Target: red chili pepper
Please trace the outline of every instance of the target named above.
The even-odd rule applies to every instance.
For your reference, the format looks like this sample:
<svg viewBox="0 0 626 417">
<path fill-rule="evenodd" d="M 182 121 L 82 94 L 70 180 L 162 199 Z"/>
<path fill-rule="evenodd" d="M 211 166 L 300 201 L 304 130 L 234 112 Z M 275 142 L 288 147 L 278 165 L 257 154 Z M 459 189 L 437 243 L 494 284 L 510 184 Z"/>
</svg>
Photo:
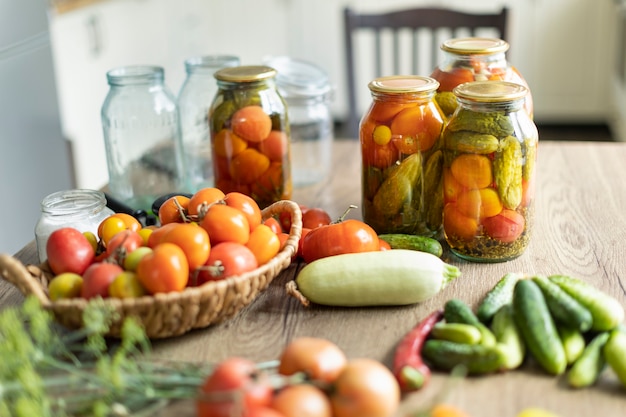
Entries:
<svg viewBox="0 0 626 417">
<path fill-rule="evenodd" d="M 429 381 L 431 372 L 429 367 L 423 361 L 421 355 L 421 350 L 423 345 L 434 325 L 443 318 L 443 310 L 436 310 L 419 323 L 408 333 L 404 337 L 400 342 L 395 352 L 393 367 L 393 372 L 399 384 L 402 391 L 412 391 L 422 388 Z"/>
</svg>

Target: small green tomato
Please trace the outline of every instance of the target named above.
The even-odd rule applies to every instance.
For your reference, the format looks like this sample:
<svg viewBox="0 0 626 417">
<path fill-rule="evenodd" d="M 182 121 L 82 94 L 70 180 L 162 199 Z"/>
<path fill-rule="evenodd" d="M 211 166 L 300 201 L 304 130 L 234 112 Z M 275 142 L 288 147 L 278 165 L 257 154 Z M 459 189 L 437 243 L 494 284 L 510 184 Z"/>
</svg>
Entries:
<svg viewBox="0 0 626 417">
<path fill-rule="evenodd" d="M 135 272 L 140 260 L 146 255 L 152 252 L 152 248 L 145 246 L 141 246 L 136 249 L 127 255 L 125 258 L 123 267 L 127 271 Z"/>
<path fill-rule="evenodd" d="M 145 290 L 139 281 L 135 272 L 125 271 L 115 277 L 109 287 L 109 296 L 117 298 L 136 298 L 145 295 Z"/>
</svg>

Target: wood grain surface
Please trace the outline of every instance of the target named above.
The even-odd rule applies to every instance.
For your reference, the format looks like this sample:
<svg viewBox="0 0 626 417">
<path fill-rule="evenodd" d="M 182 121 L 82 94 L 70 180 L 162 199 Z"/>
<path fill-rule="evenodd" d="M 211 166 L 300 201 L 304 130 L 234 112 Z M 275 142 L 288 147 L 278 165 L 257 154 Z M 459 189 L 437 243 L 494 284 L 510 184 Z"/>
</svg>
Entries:
<svg viewBox="0 0 626 417">
<path fill-rule="evenodd" d="M 380 308 L 335 308 L 319 306 L 305 307 L 285 293 L 284 284 L 295 277 L 302 264 L 293 264 L 277 278 L 257 300 L 229 321 L 175 338 L 155 341 L 153 354 L 156 358 L 215 362 L 236 354 L 258 361 L 276 359 L 287 342 L 298 336 L 319 336 L 335 341 L 351 358 L 372 357 L 390 366 L 396 344 L 418 321 L 435 309 L 442 307 L 447 299 L 457 297 L 476 307 L 486 292 L 507 272 L 522 272 L 528 274 L 567 274 L 586 280 L 615 297 L 626 307 L 626 147 L 623 143 L 569 142 L 541 142 L 538 149 L 538 180 L 536 194 L 536 217 L 530 245 L 523 255 L 509 262 L 484 264 L 463 261 L 446 252 L 443 259 L 458 266 L 464 274 L 431 300 L 413 306 Z M 472 417 L 514 417 L 526 407 L 542 407 L 562 417 L 579 416 L 626 416 L 626 391 L 609 370 L 605 371 L 597 385 L 583 390 L 573 390 L 566 387 L 563 378 L 549 376 L 528 360 L 520 369 L 500 374 L 454 380 L 444 373 L 436 373 L 428 386 L 417 393 L 405 397 L 400 415 L 407 416 L 428 405 L 435 395 L 446 390 L 448 401 L 459 406 Z M 322 184 L 306 189 L 296 190 L 292 200 L 310 207 L 321 207 L 337 218 L 349 204 L 360 205 L 361 187 L 359 144 L 355 140 L 335 140 L 332 177 Z M 18 305 L 24 300 L 14 287 L 2 280 L 0 284 L 0 307 Z M 194 416 L 194 404 L 182 402 L 162 411 L 160 415 Z M 33 242 L 16 255 L 24 263 L 37 263 L 35 247 Z M 348 217 L 360 218 L 360 210 L 353 210 Z"/>
</svg>

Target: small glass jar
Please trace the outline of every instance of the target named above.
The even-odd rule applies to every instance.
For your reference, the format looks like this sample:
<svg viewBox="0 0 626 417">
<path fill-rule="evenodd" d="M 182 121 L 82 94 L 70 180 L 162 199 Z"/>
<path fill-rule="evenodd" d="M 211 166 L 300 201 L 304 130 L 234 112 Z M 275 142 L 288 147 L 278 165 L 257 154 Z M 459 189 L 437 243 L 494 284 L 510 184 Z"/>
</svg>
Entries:
<svg viewBox="0 0 626 417">
<path fill-rule="evenodd" d="M 275 82 L 276 70 L 266 66 L 240 66 L 218 70 L 215 74 L 218 86 L 218 91 L 212 105 L 209 118 L 213 159 L 214 165 L 215 185 L 225 193 L 236 191 L 251 196 L 262 209 L 279 200 L 291 198 L 292 186 L 290 148 L 290 130 L 288 120 L 286 103 L 277 90 Z"/>
<path fill-rule="evenodd" d="M 360 137 L 362 157 L 362 213 L 364 221 L 373 227 L 377 233 L 399 233 L 432 236 L 440 233 L 443 201 L 442 190 L 442 174 L 443 159 L 440 136 L 445 121 L 433 98 L 439 83 L 430 77 L 412 76 L 391 76 L 374 79 L 369 85 L 373 101 L 360 123 Z"/>
<path fill-rule="evenodd" d="M 518 70 L 508 62 L 505 54 L 509 50 L 509 45 L 506 41 L 495 38 L 486 38 L 471 37 L 449 39 L 442 44 L 441 48 L 444 52 L 444 59 L 434 70 L 430 76 L 440 82 L 440 86 L 435 98 L 447 117 L 451 116 L 457 106 L 457 102 L 452 90 L 457 86 L 465 82 L 478 81 L 508 81 L 521 84 L 528 88 L 528 84 Z M 533 105 L 532 96 L 529 89 L 524 106 L 532 120 L 533 114 Z"/>
<path fill-rule="evenodd" d="M 109 188 L 112 196 L 134 209 L 140 209 L 149 212 L 153 201 L 159 196 L 169 193 L 186 191 L 188 187 L 185 180 L 182 156 L 182 143 L 180 137 L 176 100 L 164 83 L 164 71 L 161 67 L 145 66 L 130 66 L 113 69 L 106 74 L 110 88 L 102 107 L 101 113 L 109 177 Z"/>
<path fill-rule="evenodd" d="M 325 71 L 313 64 L 305 61 L 283 56 L 266 59 L 266 64 L 277 70 L 276 82 L 278 90 L 287 103 L 291 138 L 292 177 L 294 187 L 304 187 L 317 184 L 329 177 L 332 159 L 332 144 L 334 136 L 333 120 L 330 107 L 332 89 Z"/>
<path fill-rule="evenodd" d="M 535 167 L 538 139 L 538 130 L 522 106 L 529 90 L 520 84 L 501 81 L 483 81 L 463 84 L 453 90 L 459 105 L 446 126 L 442 135 L 444 144 L 444 172 L 443 176 L 444 194 L 443 229 L 446 240 L 454 253 L 465 260 L 480 262 L 500 262 L 516 258 L 524 252 L 529 243 L 533 226 L 534 210 Z"/>
<path fill-rule="evenodd" d="M 227 67 L 239 66 L 240 62 L 238 57 L 230 55 L 210 55 L 189 58 L 185 62 L 186 78 L 179 92 L 177 102 L 179 115 L 181 136 L 183 144 L 183 157 L 191 191 L 194 192 L 202 188 L 214 186 L 208 118 L 209 109 L 217 91 L 217 85 L 213 74 L 218 70 Z"/>
<path fill-rule="evenodd" d="M 104 193 L 96 190 L 82 189 L 55 192 L 45 197 L 41 203 L 41 214 L 35 228 L 36 244 L 40 262 L 47 260 L 46 245 L 51 232 L 64 227 L 73 227 L 82 232 L 93 232 L 97 237 L 97 230 L 100 223 L 114 212 L 106 206 L 107 202 Z"/>
</svg>

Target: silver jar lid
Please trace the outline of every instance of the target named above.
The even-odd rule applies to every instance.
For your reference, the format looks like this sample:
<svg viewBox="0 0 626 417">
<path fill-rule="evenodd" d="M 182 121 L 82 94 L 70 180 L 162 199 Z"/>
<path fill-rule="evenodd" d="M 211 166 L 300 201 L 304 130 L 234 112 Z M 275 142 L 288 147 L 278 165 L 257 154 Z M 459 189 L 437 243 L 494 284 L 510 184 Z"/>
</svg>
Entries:
<svg viewBox="0 0 626 417">
<path fill-rule="evenodd" d="M 320 67 L 312 63 L 307 61 L 286 56 L 265 57 L 264 63 L 277 70 L 276 80 L 276 84 L 279 91 L 282 96 L 287 99 L 292 98 L 310 98 L 323 96 L 327 96 L 331 91 L 331 87 L 327 73 Z"/>
</svg>

